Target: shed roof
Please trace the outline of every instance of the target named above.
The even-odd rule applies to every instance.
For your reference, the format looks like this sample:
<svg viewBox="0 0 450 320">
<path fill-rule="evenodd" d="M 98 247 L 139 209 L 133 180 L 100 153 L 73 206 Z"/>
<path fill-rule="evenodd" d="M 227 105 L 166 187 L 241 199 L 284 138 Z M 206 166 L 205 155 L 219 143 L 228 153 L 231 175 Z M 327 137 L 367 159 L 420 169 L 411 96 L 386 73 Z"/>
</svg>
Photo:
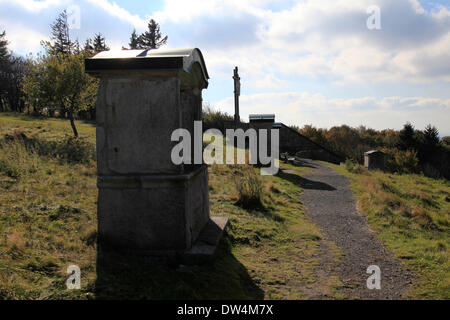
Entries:
<svg viewBox="0 0 450 320">
<path fill-rule="evenodd" d="M 249 115 L 249 120 L 274 120 L 275 118 L 275 114 L 253 114 Z"/>
<path fill-rule="evenodd" d="M 365 155 L 380 154 L 384 154 L 384 152 L 377 150 L 372 150 L 364 153 Z"/>
</svg>

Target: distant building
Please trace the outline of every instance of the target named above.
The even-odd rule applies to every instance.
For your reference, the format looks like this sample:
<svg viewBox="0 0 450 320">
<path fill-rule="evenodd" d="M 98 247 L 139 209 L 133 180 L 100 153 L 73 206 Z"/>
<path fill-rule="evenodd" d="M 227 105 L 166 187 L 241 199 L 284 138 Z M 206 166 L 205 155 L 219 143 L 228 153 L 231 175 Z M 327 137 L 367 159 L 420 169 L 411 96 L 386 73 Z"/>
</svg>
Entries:
<svg viewBox="0 0 450 320">
<path fill-rule="evenodd" d="M 275 122 L 275 114 L 253 114 L 249 116 L 249 123 L 239 123 L 239 128 L 244 130 L 253 129 L 257 130 L 264 129 L 268 130 L 275 129 L 279 129 L 279 153 L 286 153 L 292 157 L 295 155 L 301 158 L 306 158 L 325 161 L 338 164 L 342 161 L 344 161 L 344 157 L 338 155 L 324 147 L 314 142 L 305 136 L 302 135 L 297 131 L 281 123 Z M 228 121 L 224 123 L 226 129 L 233 129 L 235 124 L 231 121 Z M 270 133 L 268 136 L 268 150 L 270 150 Z"/>
<path fill-rule="evenodd" d="M 263 122 L 268 123 L 274 123 L 275 121 L 275 114 L 251 114 L 253 115 L 249 115 L 249 122 L 252 123 L 259 123 Z"/>
<path fill-rule="evenodd" d="M 380 170 L 384 171 L 385 170 L 386 160 L 386 154 L 378 150 L 370 150 L 372 151 L 365 152 L 364 155 L 364 166 L 369 170 Z"/>
</svg>

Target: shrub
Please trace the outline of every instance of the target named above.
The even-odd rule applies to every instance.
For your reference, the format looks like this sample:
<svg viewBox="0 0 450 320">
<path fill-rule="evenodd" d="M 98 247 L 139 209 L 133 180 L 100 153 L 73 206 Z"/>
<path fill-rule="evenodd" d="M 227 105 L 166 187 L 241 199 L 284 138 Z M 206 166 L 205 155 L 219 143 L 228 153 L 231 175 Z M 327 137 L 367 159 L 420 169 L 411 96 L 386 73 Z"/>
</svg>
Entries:
<svg viewBox="0 0 450 320">
<path fill-rule="evenodd" d="M 413 218 L 423 227 L 428 228 L 435 229 L 436 227 L 429 212 L 425 209 L 421 207 L 417 207 L 413 209 L 412 214 Z"/>
<path fill-rule="evenodd" d="M 36 258 L 32 260 L 25 266 L 25 269 L 27 269 L 34 272 L 42 273 L 46 275 L 53 275 L 57 273 L 59 267 L 57 263 L 52 259 L 54 258 L 46 258 L 42 260 L 40 258 Z"/>
<path fill-rule="evenodd" d="M 434 166 L 429 163 L 425 163 L 424 167 L 423 168 L 424 173 L 427 177 L 431 177 L 432 178 L 437 179 L 441 178 L 441 171 Z"/>
<path fill-rule="evenodd" d="M 39 160 L 37 156 L 34 152 L 28 152 L 22 140 L 13 139 L 15 140 L 0 142 L 0 171 L 6 175 L 12 178 L 17 179 L 28 174 L 36 172 L 39 166 Z"/>
<path fill-rule="evenodd" d="M 95 159 L 95 145 L 81 138 L 76 138 L 68 136 L 61 140 L 57 141 L 48 141 L 28 138 L 22 134 L 12 136 L 6 135 L 0 142 L 0 172 L 14 179 L 18 179 L 29 174 L 37 172 L 40 166 L 42 159 L 38 156 L 44 156 L 61 159 L 69 162 L 80 163 L 88 163 Z"/>
<path fill-rule="evenodd" d="M 386 164 L 386 168 L 388 172 L 394 173 L 405 174 L 420 173 L 421 170 L 418 157 L 417 156 L 417 152 L 409 150 L 403 151 L 396 149 L 390 149 L 384 148 L 383 150 L 387 155 Z"/>
<path fill-rule="evenodd" d="M 56 153 L 58 157 L 68 160 L 70 162 L 83 163 L 87 163 L 95 159 L 95 146 L 84 139 L 79 137 L 77 138 L 70 136 L 66 136 L 63 140 L 57 143 Z"/>
<path fill-rule="evenodd" d="M 84 139 L 79 137 L 77 138 L 70 136 L 66 135 L 63 139 L 54 141 L 34 140 L 29 143 L 30 147 L 36 150 L 40 155 L 47 156 L 64 160 L 75 163 L 89 163 L 90 161 L 95 159 L 95 146 Z"/>
<path fill-rule="evenodd" d="M 206 104 L 203 107 L 202 119 L 203 123 L 203 130 L 205 131 L 209 129 L 214 128 L 221 130 L 224 130 L 226 120 L 227 121 L 233 121 L 234 117 L 230 115 L 219 110 L 217 110 L 213 109 L 210 105 Z"/>
<path fill-rule="evenodd" d="M 364 168 L 361 165 L 350 159 L 347 159 L 345 162 L 345 167 L 347 171 L 351 173 L 360 174 L 364 172 Z"/>
<path fill-rule="evenodd" d="M 9 135 L 5 135 L 3 144 L 17 142 L 26 149 L 21 150 L 30 154 L 37 154 L 41 156 L 46 156 L 60 159 L 75 163 L 88 163 L 96 158 L 96 148 L 94 144 L 89 142 L 85 138 L 77 137 L 77 138 L 67 135 L 63 138 L 59 140 L 43 140 L 35 138 L 29 138 L 22 133 L 17 133 L 13 136 Z"/>
<path fill-rule="evenodd" d="M 237 204 L 247 209 L 260 208 L 262 207 L 263 188 L 262 183 L 259 176 L 255 171 L 253 167 L 246 165 L 236 172 L 234 176 L 234 181 L 238 195 L 238 200 Z"/>
</svg>

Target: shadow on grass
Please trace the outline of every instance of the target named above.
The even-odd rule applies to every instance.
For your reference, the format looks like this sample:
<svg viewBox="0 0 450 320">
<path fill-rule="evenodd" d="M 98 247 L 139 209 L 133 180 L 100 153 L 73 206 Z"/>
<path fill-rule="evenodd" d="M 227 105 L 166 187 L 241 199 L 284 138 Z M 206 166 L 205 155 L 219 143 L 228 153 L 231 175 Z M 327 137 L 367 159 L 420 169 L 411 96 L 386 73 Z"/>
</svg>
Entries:
<svg viewBox="0 0 450 320">
<path fill-rule="evenodd" d="M 296 158 L 294 162 L 292 164 L 295 166 L 302 167 L 313 168 L 317 168 L 317 166 L 312 163 L 308 160 L 299 158 Z"/>
<path fill-rule="evenodd" d="M 291 182 L 299 186 L 304 189 L 320 190 L 333 191 L 337 189 L 328 184 L 321 182 L 307 179 L 300 176 L 296 174 L 290 173 L 286 171 L 280 170 L 277 176 L 281 178 Z"/>
<path fill-rule="evenodd" d="M 45 120 L 48 118 L 42 115 L 31 114 L 14 112 L 2 112 L 1 114 L 7 116 L 16 117 L 23 121 L 28 121 L 30 122 L 38 120 Z"/>
<path fill-rule="evenodd" d="M 251 215 L 256 216 L 260 216 L 278 222 L 284 222 L 285 218 L 273 211 L 272 208 L 262 205 L 262 206 L 255 208 L 243 208 Z"/>
<path fill-rule="evenodd" d="M 162 260 L 158 261 L 135 257 L 118 255 L 105 246 L 98 245 L 97 266 L 97 278 L 95 286 L 96 299 L 116 299 L 133 300 L 140 299 L 171 300 L 220 299 L 264 299 L 264 293 L 251 278 L 246 269 L 231 253 L 231 246 L 229 238 L 226 234 L 221 241 L 217 250 L 217 257 L 213 264 L 197 266 L 183 266 Z"/>
<path fill-rule="evenodd" d="M 271 208 L 267 206 L 262 202 L 261 201 L 253 203 L 247 204 L 242 203 L 238 201 L 234 203 L 234 205 L 247 211 L 250 215 L 255 216 L 259 216 L 274 220 L 274 221 L 281 222 L 285 221 L 285 218 L 278 214 Z"/>
</svg>

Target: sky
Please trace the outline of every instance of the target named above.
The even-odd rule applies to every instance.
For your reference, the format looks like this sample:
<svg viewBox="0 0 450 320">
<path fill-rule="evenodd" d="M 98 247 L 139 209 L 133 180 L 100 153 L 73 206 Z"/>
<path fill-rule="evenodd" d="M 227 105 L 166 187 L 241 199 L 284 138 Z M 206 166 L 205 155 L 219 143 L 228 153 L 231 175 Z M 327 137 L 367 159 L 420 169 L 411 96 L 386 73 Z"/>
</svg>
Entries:
<svg viewBox="0 0 450 320">
<path fill-rule="evenodd" d="M 203 99 L 215 108 L 229 113 L 234 114 L 233 81 L 233 68 L 239 66 L 241 81 L 240 114 L 242 120 L 248 120 L 249 113 L 276 113 L 276 121 L 299 126 L 309 124 L 323 128 L 344 124 L 355 126 L 363 125 L 376 129 L 400 129 L 408 121 L 421 130 L 428 124 L 436 125 L 442 136 L 450 135 L 450 0 L 189 0 L 140 0 L 136 1 L 116 0 L 0 0 L 0 31 L 6 30 L 10 49 L 19 55 L 36 54 L 41 50 L 40 41 L 49 38 L 51 24 L 62 10 L 67 9 L 75 27 L 70 30 L 72 39 L 78 39 L 81 43 L 101 31 L 111 49 L 119 49 L 128 44 L 130 35 L 134 28 L 140 33 L 144 32 L 150 17 L 160 23 L 162 33 L 169 36 L 166 48 L 197 47 L 202 51 L 210 77 L 209 88 L 203 91 Z M 379 16 L 375 14 L 374 7 L 379 9 Z"/>
</svg>

